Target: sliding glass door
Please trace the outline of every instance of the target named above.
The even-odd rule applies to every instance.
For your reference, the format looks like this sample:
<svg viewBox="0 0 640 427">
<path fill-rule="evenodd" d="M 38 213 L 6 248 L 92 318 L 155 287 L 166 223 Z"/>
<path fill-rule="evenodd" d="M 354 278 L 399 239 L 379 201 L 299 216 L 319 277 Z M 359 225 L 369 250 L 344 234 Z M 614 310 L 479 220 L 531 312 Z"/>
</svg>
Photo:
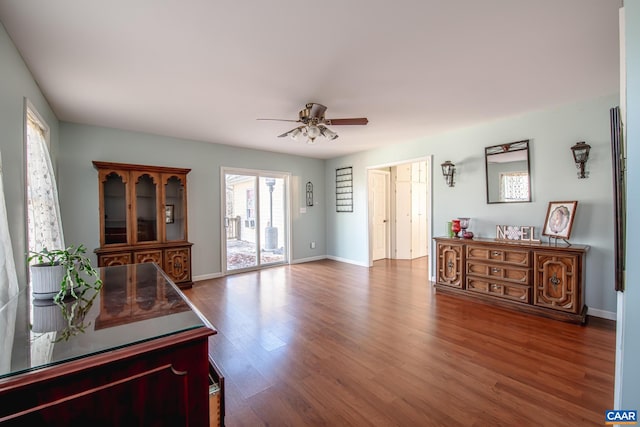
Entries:
<svg viewBox="0 0 640 427">
<path fill-rule="evenodd" d="M 275 172 L 223 169 L 223 189 L 222 194 L 224 242 L 223 255 L 225 261 L 225 272 L 233 272 L 258 268 L 263 266 L 286 263 L 289 258 L 289 236 L 288 193 L 289 175 Z"/>
</svg>

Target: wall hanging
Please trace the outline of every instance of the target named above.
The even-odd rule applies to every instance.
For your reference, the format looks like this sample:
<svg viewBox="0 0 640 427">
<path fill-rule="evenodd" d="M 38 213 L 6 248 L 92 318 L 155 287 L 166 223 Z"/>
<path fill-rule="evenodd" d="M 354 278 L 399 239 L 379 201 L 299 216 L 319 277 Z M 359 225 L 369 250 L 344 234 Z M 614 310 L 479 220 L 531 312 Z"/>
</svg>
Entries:
<svg viewBox="0 0 640 427">
<path fill-rule="evenodd" d="M 306 206 L 313 206 L 313 185 L 309 180 L 306 185 Z"/>
<path fill-rule="evenodd" d="M 352 167 L 336 168 L 336 212 L 353 212 L 353 178 Z"/>
</svg>

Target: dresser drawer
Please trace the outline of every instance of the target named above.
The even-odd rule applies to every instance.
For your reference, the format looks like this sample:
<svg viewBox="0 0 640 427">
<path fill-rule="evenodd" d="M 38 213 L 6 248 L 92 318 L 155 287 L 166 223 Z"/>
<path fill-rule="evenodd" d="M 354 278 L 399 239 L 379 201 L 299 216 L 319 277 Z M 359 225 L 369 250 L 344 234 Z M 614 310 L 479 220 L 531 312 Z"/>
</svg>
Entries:
<svg viewBox="0 0 640 427">
<path fill-rule="evenodd" d="M 512 267 L 508 265 L 494 264 L 487 264 L 479 262 L 467 261 L 467 266 L 466 273 L 469 275 L 481 276 L 498 280 L 506 280 L 525 285 L 530 285 L 530 269 L 524 268 Z"/>
<path fill-rule="evenodd" d="M 528 267 L 530 266 L 530 260 L 529 251 L 524 249 L 498 248 L 494 248 L 477 245 L 467 245 L 466 257 L 468 260 L 472 260 L 495 261 L 519 266 Z"/>
<path fill-rule="evenodd" d="M 472 277 L 467 277 L 466 289 L 471 292 L 495 296 L 507 299 L 524 303 L 530 303 L 530 287 L 525 285 L 521 285 L 503 282 L 485 280 Z"/>
</svg>

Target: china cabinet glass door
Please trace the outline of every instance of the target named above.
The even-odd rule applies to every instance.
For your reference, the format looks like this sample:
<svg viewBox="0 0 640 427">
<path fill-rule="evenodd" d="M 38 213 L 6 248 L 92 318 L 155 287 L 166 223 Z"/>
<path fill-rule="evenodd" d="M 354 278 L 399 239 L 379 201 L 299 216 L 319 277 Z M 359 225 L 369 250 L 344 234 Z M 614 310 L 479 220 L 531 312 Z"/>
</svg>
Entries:
<svg viewBox="0 0 640 427">
<path fill-rule="evenodd" d="M 103 244 L 126 244 L 128 241 L 127 237 L 128 233 L 126 185 L 124 175 L 112 171 L 110 174 L 106 176 L 103 185 L 104 227 L 103 233 L 105 242 Z"/>
<path fill-rule="evenodd" d="M 158 214 L 157 205 L 157 177 L 146 173 L 139 176 L 135 182 L 135 202 L 136 224 L 136 242 L 152 242 L 158 240 L 158 227 L 157 218 Z"/>
<path fill-rule="evenodd" d="M 186 205 L 184 179 L 174 175 L 164 179 L 165 210 L 164 217 L 166 237 L 166 241 L 182 241 L 186 240 Z"/>
</svg>

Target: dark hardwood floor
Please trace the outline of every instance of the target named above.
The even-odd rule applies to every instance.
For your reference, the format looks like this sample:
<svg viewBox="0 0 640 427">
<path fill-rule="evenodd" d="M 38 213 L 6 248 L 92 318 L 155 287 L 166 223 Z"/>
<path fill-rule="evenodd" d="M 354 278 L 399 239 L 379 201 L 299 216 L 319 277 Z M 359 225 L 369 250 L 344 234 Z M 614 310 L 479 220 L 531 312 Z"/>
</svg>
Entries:
<svg viewBox="0 0 640 427">
<path fill-rule="evenodd" d="M 371 269 L 328 260 L 267 269 L 199 282 L 184 292 L 219 331 L 210 340 L 210 353 L 226 377 L 226 426 L 366 426 L 603 426 L 605 409 L 612 409 L 615 344 L 615 328 L 612 322 L 590 317 L 586 327 L 504 310 L 445 295 L 436 295 L 428 281 L 426 257 L 413 261 L 377 261 Z"/>
</svg>

